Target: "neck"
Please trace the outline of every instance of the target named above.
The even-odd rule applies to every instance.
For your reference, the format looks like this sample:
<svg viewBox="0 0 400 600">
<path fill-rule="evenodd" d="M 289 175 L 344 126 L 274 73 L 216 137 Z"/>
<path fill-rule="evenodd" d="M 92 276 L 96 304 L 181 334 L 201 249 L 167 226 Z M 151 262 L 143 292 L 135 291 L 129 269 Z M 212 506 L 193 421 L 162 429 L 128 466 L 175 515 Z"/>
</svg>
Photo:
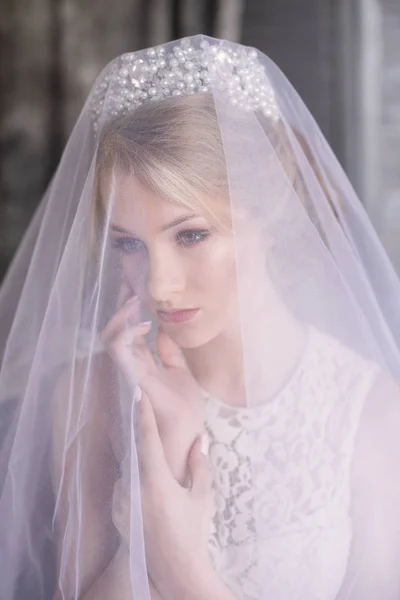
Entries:
<svg viewBox="0 0 400 600">
<path fill-rule="evenodd" d="M 204 390 L 225 402 L 239 405 L 243 403 L 244 391 L 244 383 L 243 354 L 240 327 L 240 322 L 237 327 L 233 327 L 229 330 L 223 332 L 206 344 L 198 348 L 184 351 L 186 361 L 193 375 Z"/>
<path fill-rule="evenodd" d="M 236 320 L 234 324 L 202 347 L 185 351 L 185 357 L 191 371 L 201 386 L 212 396 L 229 405 L 242 406 L 259 404 L 276 395 L 287 381 L 299 360 L 305 344 L 305 330 L 293 316 L 280 299 L 274 294 L 273 299 L 269 293 L 268 302 L 258 301 L 258 310 L 248 309 L 241 320 Z"/>
</svg>

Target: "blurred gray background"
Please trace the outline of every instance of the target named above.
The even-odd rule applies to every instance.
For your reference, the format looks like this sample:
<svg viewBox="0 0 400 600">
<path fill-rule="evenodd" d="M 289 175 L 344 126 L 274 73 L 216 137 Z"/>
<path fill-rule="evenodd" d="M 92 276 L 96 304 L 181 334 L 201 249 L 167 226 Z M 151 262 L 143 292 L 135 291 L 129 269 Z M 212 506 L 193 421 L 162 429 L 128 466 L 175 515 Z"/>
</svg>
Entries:
<svg viewBox="0 0 400 600">
<path fill-rule="evenodd" d="M 102 67 L 118 54 L 196 33 L 204 33 L 255 46 L 269 55 L 287 75 L 315 116 L 354 185 L 396 267 L 400 271 L 400 0 L 0 0 L 0 279 L 5 270 L 46 187 L 61 155 L 65 143 L 93 82 Z"/>
</svg>

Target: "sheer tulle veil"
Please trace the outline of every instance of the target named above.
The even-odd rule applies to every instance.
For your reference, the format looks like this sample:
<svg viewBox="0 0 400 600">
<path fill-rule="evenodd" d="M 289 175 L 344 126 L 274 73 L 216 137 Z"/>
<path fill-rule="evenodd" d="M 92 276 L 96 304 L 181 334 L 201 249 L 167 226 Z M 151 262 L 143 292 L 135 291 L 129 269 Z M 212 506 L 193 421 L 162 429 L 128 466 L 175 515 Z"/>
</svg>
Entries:
<svg viewBox="0 0 400 600">
<path fill-rule="evenodd" d="M 99 75 L 67 144 L 59 166 L 4 281 L 0 293 L 0 599 L 82 599 L 122 546 L 125 550 L 134 600 L 150 599 L 151 566 L 146 544 L 134 393 L 143 374 L 142 357 L 133 356 L 131 372 L 115 363 L 103 335 L 113 317 L 135 295 L 139 321 L 151 321 L 145 336 L 155 369 L 161 369 L 158 325 L 182 351 L 202 397 L 215 499 L 208 546 L 215 572 L 238 600 L 284 599 L 333 600 L 337 598 L 387 600 L 400 597 L 399 484 L 396 480 L 398 401 L 397 382 L 400 377 L 400 283 L 352 187 L 309 111 L 278 67 L 258 50 L 201 35 L 118 57 Z M 241 367 L 238 398 L 231 391 L 232 384 L 212 367 L 214 352 L 222 369 L 237 341 Z M 114 491 L 122 481 L 129 507 L 130 523 L 119 528 Z M 181 225 L 189 214 L 200 221 L 190 229 Z M 182 383 L 181 396 L 191 395 Z M 167 310 L 182 309 L 178 317 Z"/>
</svg>

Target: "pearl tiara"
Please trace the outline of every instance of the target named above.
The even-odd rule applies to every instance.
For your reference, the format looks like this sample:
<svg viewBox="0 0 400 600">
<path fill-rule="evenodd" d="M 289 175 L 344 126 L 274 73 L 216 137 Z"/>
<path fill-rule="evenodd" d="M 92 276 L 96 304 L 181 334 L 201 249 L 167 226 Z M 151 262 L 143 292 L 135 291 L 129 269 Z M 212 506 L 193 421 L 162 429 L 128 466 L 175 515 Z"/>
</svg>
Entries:
<svg viewBox="0 0 400 600">
<path fill-rule="evenodd" d="M 279 120 L 279 112 L 274 92 L 256 50 L 218 40 L 209 40 L 201 36 L 194 38 L 195 45 L 189 37 L 179 42 L 153 48 L 137 53 L 124 54 L 117 60 L 96 86 L 90 101 L 90 109 L 95 131 L 99 129 L 100 121 L 129 113 L 147 101 L 183 96 L 216 90 L 225 94 L 232 105 L 246 111 L 258 111 L 274 120 Z"/>
</svg>

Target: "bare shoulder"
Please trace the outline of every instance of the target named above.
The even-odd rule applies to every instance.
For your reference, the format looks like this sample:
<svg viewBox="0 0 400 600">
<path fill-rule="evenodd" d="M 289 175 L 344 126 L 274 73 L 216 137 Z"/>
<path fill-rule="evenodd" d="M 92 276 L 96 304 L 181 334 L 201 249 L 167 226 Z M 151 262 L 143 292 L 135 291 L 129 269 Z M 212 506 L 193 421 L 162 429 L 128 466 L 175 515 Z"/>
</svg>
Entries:
<svg viewBox="0 0 400 600">
<path fill-rule="evenodd" d="M 114 421 L 113 415 L 115 400 L 113 393 L 114 370 L 109 358 L 104 353 L 92 357 L 90 363 L 87 359 L 74 362 L 60 374 L 54 387 L 52 446 L 52 473 L 53 487 L 57 500 L 56 518 L 58 533 L 58 575 L 60 588 L 56 597 L 73 597 L 77 586 L 82 592 L 88 590 L 110 562 L 118 546 L 118 534 L 113 524 L 111 510 L 114 485 L 119 476 L 119 463 L 111 441 L 111 426 Z M 79 564 L 79 574 L 74 568 Z M 80 519 L 74 518 L 79 511 Z"/>
<path fill-rule="evenodd" d="M 73 454 L 73 450 L 78 440 L 85 440 L 85 445 L 90 445 L 92 450 L 99 457 L 111 451 L 110 437 L 111 437 L 110 425 L 115 419 L 113 414 L 115 411 L 114 392 L 115 387 L 113 383 L 115 376 L 114 368 L 109 357 L 104 353 L 100 353 L 93 356 L 90 360 L 86 359 L 80 360 L 63 369 L 55 384 L 52 419 L 53 427 L 52 435 L 53 439 L 55 477 L 58 479 L 57 472 L 61 467 L 67 456 Z"/>
<path fill-rule="evenodd" d="M 398 508 L 400 504 L 400 472 L 398 468 L 400 457 L 400 389 L 398 383 L 387 374 L 381 372 L 377 377 L 367 396 L 359 425 L 353 464 L 352 493 L 352 543 L 346 576 L 338 599 L 361 598 L 367 600 L 400 598 L 400 583 L 398 575 L 398 568 L 400 553 L 400 521 Z"/>
<path fill-rule="evenodd" d="M 361 416 L 356 443 L 354 462 L 354 473 L 357 481 L 370 483 L 385 478 L 389 482 L 389 469 L 396 467 L 396 473 L 400 459 L 400 384 L 389 375 L 381 372 L 377 377 L 366 399 Z"/>
</svg>

